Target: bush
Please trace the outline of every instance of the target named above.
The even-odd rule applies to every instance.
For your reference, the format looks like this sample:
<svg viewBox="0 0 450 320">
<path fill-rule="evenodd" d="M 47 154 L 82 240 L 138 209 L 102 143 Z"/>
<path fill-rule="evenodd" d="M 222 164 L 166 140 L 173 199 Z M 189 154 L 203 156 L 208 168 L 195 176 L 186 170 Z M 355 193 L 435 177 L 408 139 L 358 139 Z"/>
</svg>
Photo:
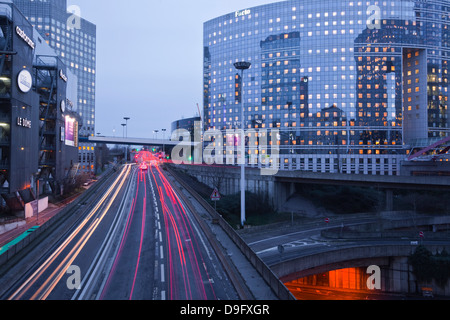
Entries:
<svg viewBox="0 0 450 320">
<path fill-rule="evenodd" d="M 450 277 L 450 255 L 444 250 L 440 253 L 433 256 L 431 252 L 424 247 L 420 245 L 416 250 L 408 259 L 409 264 L 413 267 L 413 272 L 416 277 L 418 281 L 426 281 L 428 282 L 435 279 L 438 285 L 444 288 Z"/>
<path fill-rule="evenodd" d="M 416 277 L 418 281 L 431 281 L 433 278 L 432 255 L 430 251 L 428 251 L 424 246 L 419 246 L 412 255 L 408 258 L 408 262 L 413 268 L 413 272 Z"/>
<path fill-rule="evenodd" d="M 299 190 L 301 195 L 311 200 L 316 206 L 320 206 L 328 210 L 338 214 L 371 212 L 378 208 L 380 195 L 376 190 L 368 188 L 362 188 L 343 186 L 306 186 L 308 187 L 303 187 Z"/>
<path fill-rule="evenodd" d="M 223 196 L 222 199 L 215 204 L 209 199 L 208 200 L 213 207 L 217 204 L 217 211 L 232 225 L 240 222 L 241 206 L 241 195 L 242 194 L 238 193 L 233 195 L 227 196 Z M 275 213 L 267 198 L 261 195 L 255 194 L 250 192 L 246 192 L 246 216 L 247 220 L 251 220 L 254 218 L 260 218 L 263 216 Z"/>
</svg>

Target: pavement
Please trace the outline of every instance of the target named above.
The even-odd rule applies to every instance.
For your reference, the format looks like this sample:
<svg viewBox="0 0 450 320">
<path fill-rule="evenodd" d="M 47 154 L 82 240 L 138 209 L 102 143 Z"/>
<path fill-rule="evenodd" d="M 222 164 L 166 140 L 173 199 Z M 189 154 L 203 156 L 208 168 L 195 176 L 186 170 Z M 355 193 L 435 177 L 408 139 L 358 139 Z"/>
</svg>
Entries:
<svg viewBox="0 0 450 320">
<path fill-rule="evenodd" d="M 0 247 L 10 242 L 31 228 L 37 226 L 41 226 L 44 224 L 60 212 L 65 207 L 60 207 L 50 203 L 48 208 L 40 213 L 38 217 L 36 216 L 30 218 L 24 221 L 26 223 L 18 225 L 16 228 L 5 233 L 0 235 Z"/>
<path fill-rule="evenodd" d="M 41 212 L 38 216 L 34 216 L 28 219 L 19 222 L 17 227 L 11 230 L 0 235 L 0 247 L 1 247 L 10 242 L 28 230 L 36 226 L 42 226 L 64 209 L 64 208 L 77 198 L 73 197 L 70 201 L 61 206 L 55 204 L 49 203 L 48 208 Z"/>
</svg>

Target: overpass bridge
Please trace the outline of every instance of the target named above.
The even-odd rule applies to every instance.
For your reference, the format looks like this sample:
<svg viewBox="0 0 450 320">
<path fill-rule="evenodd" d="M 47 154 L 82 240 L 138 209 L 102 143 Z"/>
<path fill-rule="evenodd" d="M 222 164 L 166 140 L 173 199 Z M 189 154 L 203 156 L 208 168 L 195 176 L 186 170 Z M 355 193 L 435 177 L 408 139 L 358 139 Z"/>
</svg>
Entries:
<svg viewBox="0 0 450 320">
<path fill-rule="evenodd" d="M 175 141 L 163 139 L 134 138 L 107 137 L 101 136 L 90 136 L 88 137 L 80 137 L 79 140 L 80 143 L 89 143 L 96 144 L 94 143 L 105 144 L 121 145 L 138 146 L 144 146 L 165 147 L 172 148 L 176 146 L 195 146 L 196 143 Z"/>
<path fill-rule="evenodd" d="M 341 222 L 332 220 L 329 225 L 321 220 L 289 226 L 284 225 L 272 232 L 271 228 L 263 227 L 248 228 L 236 231 L 212 208 L 211 216 L 217 216 L 216 221 L 211 223 L 220 225 L 240 248 L 245 255 L 262 274 L 273 275 L 285 284 L 297 279 L 347 268 L 360 268 L 364 270 L 369 266 L 374 265 L 381 267 L 382 289 L 388 293 L 414 293 L 421 290 L 422 285 L 415 279 L 408 263 L 408 258 L 415 250 L 419 242 L 410 240 L 418 239 L 419 232 L 415 228 L 425 226 L 439 230 L 448 228 L 450 221 L 450 217 L 428 217 L 423 221 L 417 218 L 384 215 L 383 230 L 392 231 L 394 235 L 385 233 L 380 235 L 376 232 L 368 234 L 367 225 L 379 226 L 380 217 L 372 215 L 345 218 L 353 221 L 344 220 L 346 228 L 353 226 L 360 231 L 359 238 L 355 238 L 352 232 L 348 237 L 344 237 L 339 233 Z M 233 170 L 226 170 L 221 174 L 222 167 L 196 166 L 182 166 L 166 165 L 167 170 L 175 177 L 180 169 L 191 175 L 200 170 L 206 176 L 210 174 L 209 178 L 223 174 L 231 174 Z M 450 251 L 450 242 L 447 231 L 444 237 L 432 237 L 432 231 L 425 229 L 426 237 L 426 247 L 433 253 L 440 252 L 444 249 Z M 196 199 L 201 198 L 186 181 L 181 184 Z M 425 180 L 419 179 L 418 185 L 425 184 Z M 263 178 L 275 180 L 281 176 Z M 255 238 L 248 237 L 247 233 L 253 233 Z M 355 182 L 360 183 L 363 179 L 357 178 Z M 406 180 L 401 183 L 409 182 L 413 184 L 412 180 Z M 395 182 L 393 178 L 390 182 L 389 186 Z M 273 279 L 268 282 L 279 283 Z M 449 287 L 446 294 L 450 296 Z M 368 179 L 370 183 L 377 181 Z M 407 231 L 403 230 L 406 226 Z"/>
<path fill-rule="evenodd" d="M 280 279 L 283 283 L 287 283 L 310 276 L 317 275 L 322 275 L 331 271 L 361 268 L 365 274 L 369 266 L 376 266 L 380 268 L 381 272 L 381 291 L 388 293 L 409 294 L 420 293 L 422 287 L 431 286 L 427 283 L 418 281 L 414 275 L 411 267 L 408 262 L 408 257 L 413 254 L 417 246 L 412 245 L 404 241 L 399 243 L 363 243 L 331 248 L 323 246 L 321 250 L 306 252 L 302 255 L 298 255 L 288 260 L 269 265 L 272 270 Z M 433 243 L 426 245 L 427 249 L 434 254 L 450 248 L 449 241 L 440 243 Z M 442 296 L 450 296 L 450 291 L 448 285 L 444 288 L 435 285 L 431 285 L 435 294 Z M 341 288 L 351 288 L 351 284 L 359 281 L 352 278 L 347 284 L 341 284 Z M 368 290 L 363 287 L 358 288 L 353 289 Z"/>
<path fill-rule="evenodd" d="M 386 192 L 386 211 L 392 211 L 393 203 L 393 191 L 397 189 L 408 190 L 435 190 L 450 191 L 450 176 L 384 176 L 353 174 L 325 173 L 317 173 L 302 171 L 280 171 L 276 174 L 271 176 L 263 176 L 259 168 L 246 168 L 246 184 L 247 190 L 257 194 L 264 194 L 268 196 L 275 209 L 279 209 L 295 192 L 295 188 L 296 184 L 314 184 L 337 185 L 346 185 L 377 188 Z M 232 195 L 240 192 L 240 168 L 235 166 L 228 166 L 188 165 L 185 164 L 181 165 L 173 165 L 173 168 L 181 170 L 196 178 L 201 182 L 213 188 L 220 186 L 220 192 L 224 195 Z"/>
<path fill-rule="evenodd" d="M 373 215 L 367 214 L 336 216 L 326 223 L 323 218 L 313 218 L 281 226 L 256 227 L 240 230 L 240 235 L 254 251 L 289 288 L 295 288 L 297 283 L 311 284 L 311 279 L 315 279 L 319 285 L 326 286 L 322 280 L 330 280 L 329 289 L 343 289 L 368 290 L 364 285 L 368 279 L 367 271 L 369 266 L 381 267 L 382 293 L 397 294 L 411 294 L 420 293 L 422 287 L 431 285 L 417 280 L 408 259 L 421 244 L 434 255 L 450 248 L 449 228 L 450 216 L 420 215 L 409 212 L 396 213 Z M 435 294 L 450 297 L 450 283 L 445 287 L 433 285 Z M 420 238 L 418 230 L 424 230 L 424 238 Z"/>
</svg>

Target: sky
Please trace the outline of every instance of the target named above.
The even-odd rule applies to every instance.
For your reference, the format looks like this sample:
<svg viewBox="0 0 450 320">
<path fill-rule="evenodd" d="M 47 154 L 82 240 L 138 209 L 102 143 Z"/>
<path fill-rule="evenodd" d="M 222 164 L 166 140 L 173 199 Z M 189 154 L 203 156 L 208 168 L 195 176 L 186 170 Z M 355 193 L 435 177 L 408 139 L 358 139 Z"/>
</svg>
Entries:
<svg viewBox="0 0 450 320">
<path fill-rule="evenodd" d="M 154 130 L 159 130 L 158 138 L 163 138 L 162 129 L 168 129 L 164 138 L 168 138 L 173 121 L 198 115 L 197 103 L 202 109 L 203 103 L 202 93 L 203 79 L 203 23 L 209 20 L 239 10 L 273 2 L 277 0 L 131 0 L 126 1 L 110 0 L 68 0 L 68 5 L 77 5 L 81 10 L 81 17 L 97 25 L 96 110 L 96 132 L 104 136 L 123 137 L 124 130 L 121 124 L 125 122 L 124 117 L 129 117 L 127 136 L 135 138 L 155 138 Z"/>
</svg>

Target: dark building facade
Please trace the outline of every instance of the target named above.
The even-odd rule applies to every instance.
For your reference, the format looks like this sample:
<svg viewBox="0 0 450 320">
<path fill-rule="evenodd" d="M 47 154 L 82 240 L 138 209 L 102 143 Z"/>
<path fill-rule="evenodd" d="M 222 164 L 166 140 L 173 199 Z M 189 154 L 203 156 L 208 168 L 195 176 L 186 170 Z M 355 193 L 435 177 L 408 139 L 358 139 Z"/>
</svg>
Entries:
<svg viewBox="0 0 450 320">
<path fill-rule="evenodd" d="M 188 118 L 182 119 L 172 122 L 171 129 L 172 133 L 177 130 L 182 129 L 186 130 L 191 133 L 192 140 L 194 137 L 194 133 L 196 129 L 201 131 L 201 127 L 196 127 L 196 123 L 202 122 L 200 117 L 191 117 L 193 118 Z"/>
<path fill-rule="evenodd" d="M 38 170 L 38 143 L 39 125 L 38 118 L 39 110 L 38 105 L 39 97 L 33 89 L 33 64 L 35 43 L 32 38 L 33 30 L 31 25 L 15 6 L 7 2 L 0 2 L 0 49 L 1 53 L 0 58 L 0 144 L 0 191 L 9 208 L 20 209 L 22 205 L 32 197 L 30 190 L 33 177 Z"/>
<path fill-rule="evenodd" d="M 36 55 L 34 65 L 34 77 L 35 89 L 39 96 L 39 120 L 41 124 L 39 134 L 39 166 L 40 172 L 39 177 L 43 182 L 41 193 L 60 194 L 64 192 L 63 188 L 67 178 L 70 179 L 69 174 L 78 164 L 78 149 L 79 145 L 78 141 L 80 117 L 73 110 L 73 103 L 68 89 L 70 81 L 77 81 L 72 76 L 68 76 L 68 69 L 56 55 L 50 56 Z"/>
<path fill-rule="evenodd" d="M 38 194 L 59 194 L 63 183 L 73 165 L 78 159 L 78 151 L 77 140 L 78 130 L 76 122 L 79 118 L 71 106 L 74 98 L 72 81 L 78 81 L 68 72 L 66 67 L 54 52 L 36 32 L 32 25 L 11 1 L 2 0 L 0 4 L 0 193 L 2 197 L 2 206 L 12 211 L 23 211 L 26 204 L 36 199 Z M 37 180 L 41 181 L 39 193 L 37 189 Z"/>
<path fill-rule="evenodd" d="M 77 6 L 67 6 L 67 0 L 34 1 L 28 0 L 14 0 L 14 2 L 49 46 L 54 49 L 57 55 L 70 71 L 74 73 L 78 80 L 77 92 L 78 98 L 75 109 L 81 118 L 79 136 L 91 136 L 95 135 L 96 60 L 96 25 L 82 18 L 81 8 Z M 95 173 L 95 144 L 83 144 L 79 146 L 80 171 Z"/>
</svg>

